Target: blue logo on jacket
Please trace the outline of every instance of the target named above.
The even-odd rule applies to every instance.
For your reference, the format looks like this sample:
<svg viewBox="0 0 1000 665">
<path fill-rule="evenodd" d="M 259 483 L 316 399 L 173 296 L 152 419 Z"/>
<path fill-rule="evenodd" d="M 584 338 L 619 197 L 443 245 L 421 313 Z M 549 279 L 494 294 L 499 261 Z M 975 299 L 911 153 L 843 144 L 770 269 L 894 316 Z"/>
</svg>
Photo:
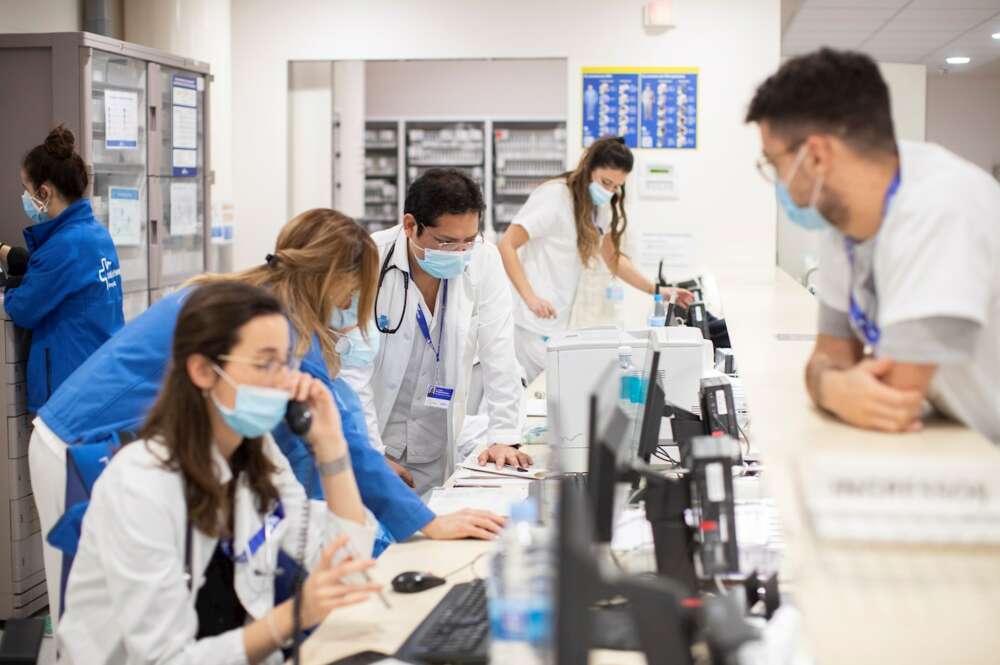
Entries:
<svg viewBox="0 0 1000 665">
<path fill-rule="evenodd" d="M 106 285 L 107 290 L 111 290 L 117 286 L 116 278 L 120 277 L 121 269 L 114 269 L 114 263 L 105 257 L 100 258 L 101 267 L 98 273 L 98 279 Z"/>
</svg>

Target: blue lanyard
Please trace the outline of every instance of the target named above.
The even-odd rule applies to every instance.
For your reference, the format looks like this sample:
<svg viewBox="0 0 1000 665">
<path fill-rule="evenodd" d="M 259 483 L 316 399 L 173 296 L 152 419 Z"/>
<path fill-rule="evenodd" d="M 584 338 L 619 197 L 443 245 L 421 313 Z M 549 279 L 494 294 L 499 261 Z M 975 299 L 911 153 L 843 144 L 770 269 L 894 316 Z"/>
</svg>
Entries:
<svg viewBox="0 0 1000 665">
<path fill-rule="evenodd" d="M 857 330 L 862 334 L 869 345 L 876 347 L 880 339 L 880 329 L 876 322 L 870 319 L 856 300 L 852 288 L 849 297 L 849 315 Z M 897 169 L 884 197 L 883 208 L 883 220 L 886 216 L 891 203 L 901 184 L 900 170 Z M 854 262 L 854 248 L 857 242 L 849 237 L 845 237 L 844 242 L 850 265 L 853 272 Z"/>
<path fill-rule="evenodd" d="M 435 359 L 436 365 L 440 360 L 440 354 L 443 343 L 444 322 L 447 302 L 448 284 L 448 280 L 444 280 L 443 292 L 441 300 L 441 307 L 439 323 L 439 336 L 437 348 L 435 348 L 431 338 L 430 330 L 425 317 L 418 302 L 416 315 L 418 326 L 424 339 L 428 345 L 435 353 Z"/>
<path fill-rule="evenodd" d="M 273 513 L 264 517 L 264 525 L 248 540 L 246 549 L 240 555 L 234 555 L 231 540 L 220 541 L 220 546 L 224 554 L 236 563 L 247 563 L 265 543 L 267 539 L 276 526 L 284 519 L 285 513 L 280 499 Z"/>
</svg>

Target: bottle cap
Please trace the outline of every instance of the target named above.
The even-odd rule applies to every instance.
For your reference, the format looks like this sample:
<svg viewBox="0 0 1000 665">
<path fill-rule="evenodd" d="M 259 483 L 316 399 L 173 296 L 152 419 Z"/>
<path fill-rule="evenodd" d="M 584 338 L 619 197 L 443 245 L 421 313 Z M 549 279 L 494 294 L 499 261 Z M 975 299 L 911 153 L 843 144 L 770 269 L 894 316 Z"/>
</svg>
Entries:
<svg viewBox="0 0 1000 665">
<path fill-rule="evenodd" d="M 619 357 L 626 356 L 632 356 L 632 348 L 626 345 L 618 346 L 618 353 Z"/>
<path fill-rule="evenodd" d="M 653 298 L 655 302 L 659 302 L 662 301 L 662 295 L 659 293 L 653 294 Z"/>
</svg>

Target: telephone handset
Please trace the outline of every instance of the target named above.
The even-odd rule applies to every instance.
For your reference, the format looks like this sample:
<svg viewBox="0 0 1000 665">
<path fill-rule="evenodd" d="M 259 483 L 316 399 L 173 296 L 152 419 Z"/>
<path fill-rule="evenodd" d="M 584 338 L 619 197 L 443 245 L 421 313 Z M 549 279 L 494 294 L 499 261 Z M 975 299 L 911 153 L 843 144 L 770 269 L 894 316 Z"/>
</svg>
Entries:
<svg viewBox="0 0 1000 665">
<path fill-rule="evenodd" d="M 309 431 L 311 427 L 313 418 L 312 413 L 306 403 L 299 401 L 289 401 L 286 409 L 285 420 L 290 430 L 296 435 L 300 437 L 305 436 Z"/>
</svg>

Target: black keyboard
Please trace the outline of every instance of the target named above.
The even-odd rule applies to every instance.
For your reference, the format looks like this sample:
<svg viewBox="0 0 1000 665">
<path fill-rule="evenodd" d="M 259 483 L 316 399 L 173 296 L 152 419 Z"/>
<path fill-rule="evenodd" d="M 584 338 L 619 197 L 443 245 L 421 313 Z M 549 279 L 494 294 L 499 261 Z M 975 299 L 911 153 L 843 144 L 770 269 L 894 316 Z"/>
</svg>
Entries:
<svg viewBox="0 0 1000 665">
<path fill-rule="evenodd" d="M 397 653 L 397 657 L 410 662 L 440 664 L 452 663 L 471 664 L 484 664 L 488 662 L 490 629 L 487 608 L 485 584 L 482 579 L 467 583 L 458 584 L 451 588 L 445 596 L 411 635 Z"/>
</svg>

